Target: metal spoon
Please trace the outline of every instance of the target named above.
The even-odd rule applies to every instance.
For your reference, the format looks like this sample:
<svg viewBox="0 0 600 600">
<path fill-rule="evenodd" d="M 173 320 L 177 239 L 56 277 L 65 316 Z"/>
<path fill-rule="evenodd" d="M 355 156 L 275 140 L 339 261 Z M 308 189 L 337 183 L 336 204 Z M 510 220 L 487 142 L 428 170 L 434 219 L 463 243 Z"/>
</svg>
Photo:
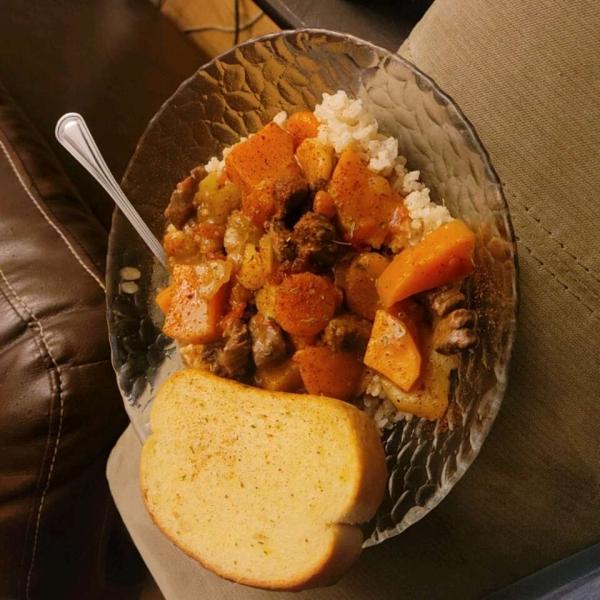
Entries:
<svg viewBox="0 0 600 600">
<path fill-rule="evenodd" d="M 92 175 L 111 197 L 162 265 L 167 267 L 167 259 L 163 247 L 150 230 L 123 192 L 108 168 L 82 116 L 76 113 L 67 113 L 58 120 L 55 131 L 56 138 L 83 167 Z"/>
</svg>

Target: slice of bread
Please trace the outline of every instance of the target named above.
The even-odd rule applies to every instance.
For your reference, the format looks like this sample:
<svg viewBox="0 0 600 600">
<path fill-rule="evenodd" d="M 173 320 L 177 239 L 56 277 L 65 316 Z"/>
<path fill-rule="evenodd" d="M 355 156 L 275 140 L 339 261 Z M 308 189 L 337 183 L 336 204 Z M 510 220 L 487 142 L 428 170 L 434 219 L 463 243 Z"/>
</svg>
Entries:
<svg viewBox="0 0 600 600">
<path fill-rule="evenodd" d="M 152 433 L 142 449 L 141 484 L 145 504 L 156 525 L 182 550 L 222 577 L 251 586 L 270 589 L 298 590 L 334 583 L 360 554 L 363 537 L 358 525 L 371 519 L 382 500 L 387 476 L 384 451 L 375 427 L 366 415 L 348 403 L 325 397 L 275 392 L 250 387 L 197 370 L 184 370 L 173 375 L 160 389 L 151 409 L 150 421 Z"/>
</svg>

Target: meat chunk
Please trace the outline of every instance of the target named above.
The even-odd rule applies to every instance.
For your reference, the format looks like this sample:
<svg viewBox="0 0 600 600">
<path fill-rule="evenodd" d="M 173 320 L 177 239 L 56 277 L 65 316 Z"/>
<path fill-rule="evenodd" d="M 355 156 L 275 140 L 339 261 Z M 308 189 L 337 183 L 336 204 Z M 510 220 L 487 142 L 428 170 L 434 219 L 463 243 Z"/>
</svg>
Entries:
<svg viewBox="0 0 600 600">
<path fill-rule="evenodd" d="M 373 324 L 369 321 L 353 314 L 349 313 L 333 318 L 329 323 L 325 329 L 323 338 L 326 344 L 335 352 L 350 352 L 362 356 L 365 354 L 368 342 L 370 337 Z"/>
<path fill-rule="evenodd" d="M 243 286 L 238 281 L 232 286 L 229 299 L 230 306 L 232 311 L 236 311 L 239 317 L 249 305 L 254 303 L 254 293 Z"/>
<path fill-rule="evenodd" d="M 328 183 L 328 179 L 323 178 L 319 178 L 310 184 L 310 191 L 314 194 L 312 195 L 316 195 L 317 192 L 326 190 Z"/>
<path fill-rule="evenodd" d="M 464 308 L 465 304 L 465 297 L 460 290 L 459 286 L 455 284 L 449 284 L 433 289 L 423 293 L 423 297 L 433 313 L 440 317 L 444 317 L 448 315 L 453 311 L 457 309 Z"/>
<path fill-rule="evenodd" d="M 337 248 L 335 241 L 337 236 L 336 228 L 327 217 L 313 212 L 307 212 L 300 219 L 293 228 L 292 239 L 296 246 L 297 259 L 296 270 L 304 270 L 309 264 L 320 264 L 330 266 L 335 263 Z"/>
<path fill-rule="evenodd" d="M 447 355 L 458 353 L 478 345 L 478 337 L 475 330 L 476 326 L 476 315 L 474 311 L 461 308 L 453 311 L 439 321 L 435 329 L 433 339 L 434 350 L 440 354 Z"/>
<path fill-rule="evenodd" d="M 276 260 L 284 266 L 291 264 L 296 257 L 296 245 L 292 238 L 292 232 L 288 229 L 282 221 L 274 219 L 269 222 L 269 231 L 271 243 Z"/>
<path fill-rule="evenodd" d="M 225 344 L 218 356 L 217 362 L 228 378 L 238 378 L 246 374 L 249 362 L 251 351 L 251 341 L 248 326 L 240 319 L 233 322 L 224 334 Z"/>
<path fill-rule="evenodd" d="M 235 379 L 239 379 L 246 375 L 250 363 L 251 349 L 251 340 L 248 326 L 242 319 L 237 319 L 228 326 L 223 335 L 223 339 L 220 343 L 203 346 L 202 361 L 209 366 L 210 371 L 220 376 Z"/>
<path fill-rule="evenodd" d="M 309 192 L 309 188 L 308 183 L 304 177 L 298 175 L 277 179 L 273 186 L 273 198 L 275 206 L 274 218 L 279 219 L 283 219 L 299 208 L 306 199 Z"/>
<path fill-rule="evenodd" d="M 197 166 L 190 172 L 190 176 L 194 179 L 195 179 L 197 183 L 199 183 L 205 178 L 207 174 L 205 168 L 202 166 Z"/>
<path fill-rule="evenodd" d="M 194 196 L 198 190 L 199 186 L 199 182 L 203 179 L 206 173 L 203 167 L 196 167 L 187 178 L 177 184 L 176 188 L 172 194 L 167 208 L 165 211 L 165 216 L 177 229 L 182 229 L 186 222 L 193 214 L 195 210 L 194 201 Z"/>
<path fill-rule="evenodd" d="M 258 369 L 273 366 L 282 361 L 287 355 L 287 345 L 280 327 L 272 320 L 259 313 L 250 318 L 249 326 L 252 339 L 252 356 Z"/>
<path fill-rule="evenodd" d="M 455 354 L 473 347 L 477 345 L 478 341 L 476 330 L 476 315 L 474 311 L 465 309 L 466 301 L 464 294 L 460 290 L 460 284 L 449 284 L 424 292 L 421 296 L 430 310 L 434 319 L 435 328 L 433 338 L 433 349 L 440 354 L 447 355 Z"/>
</svg>

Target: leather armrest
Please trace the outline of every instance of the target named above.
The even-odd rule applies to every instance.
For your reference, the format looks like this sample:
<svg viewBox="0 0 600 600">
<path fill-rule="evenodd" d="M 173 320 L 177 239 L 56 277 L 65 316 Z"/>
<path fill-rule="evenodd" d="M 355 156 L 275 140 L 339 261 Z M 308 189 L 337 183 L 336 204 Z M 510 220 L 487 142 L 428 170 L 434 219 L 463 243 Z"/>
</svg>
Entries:
<svg viewBox="0 0 600 600">
<path fill-rule="evenodd" d="M 78 598 L 113 597 L 108 595 L 96 596 L 96 591 L 107 584 L 100 561 L 102 538 L 111 532 L 102 523 L 112 506 L 104 474 L 107 453 L 127 423 L 110 362 L 110 353 L 106 328 L 103 266 L 106 249 L 106 232 L 79 197 L 44 141 L 0 86 L 0 313 L 0 381 L 0 598 L 65 599 L 74 588 L 86 589 Z"/>
</svg>

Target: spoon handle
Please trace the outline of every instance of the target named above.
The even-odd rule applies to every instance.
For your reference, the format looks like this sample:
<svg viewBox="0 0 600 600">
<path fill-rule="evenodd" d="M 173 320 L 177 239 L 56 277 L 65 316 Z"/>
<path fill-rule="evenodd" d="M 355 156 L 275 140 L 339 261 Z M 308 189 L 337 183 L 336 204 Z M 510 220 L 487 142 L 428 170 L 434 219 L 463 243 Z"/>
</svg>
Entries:
<svg viewBox="0 0 600 600">
<path fill-rule="evenodd" d="M 57 139 L 82 166 L 93 176 L 111 197 L 144 241 L 161 264 L 166 267 L 167 261 L 164 249 L 127 198 L 108 168 L 82 116 L 76 113 L 67 113 L 61 117 L 57 123 L 55 133 Z"/>
</svg>

